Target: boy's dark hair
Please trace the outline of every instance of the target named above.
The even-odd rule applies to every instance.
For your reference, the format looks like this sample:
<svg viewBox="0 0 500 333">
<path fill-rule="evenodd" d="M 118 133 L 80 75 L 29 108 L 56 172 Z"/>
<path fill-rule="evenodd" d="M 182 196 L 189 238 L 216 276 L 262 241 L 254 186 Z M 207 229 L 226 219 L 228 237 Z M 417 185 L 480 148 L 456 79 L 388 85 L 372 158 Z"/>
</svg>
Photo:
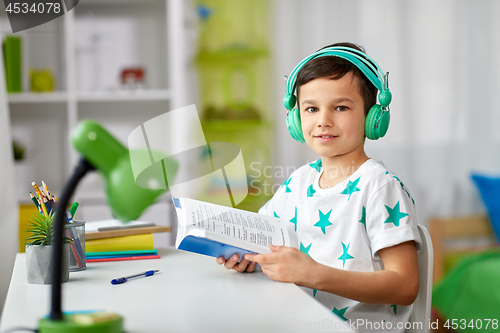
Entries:
<svg viewBox="0 0 500 333">
<path fill-rule="evenodd" d="M 325 77 L 329 77 L 330 79 L 337 80 L 341 78 L 346 74 L 351 71 L 353 72 L 353 76 L 356 77 L 359 84 L 359 91 L 362 97 L 363 96 L 365 116 L 367 115 L 370 108 L 376 103 L 377 89 L 363 73 L 360 69 L 349 61 L 339 57 L 333 56 L 321 56 L 313 59 L 306 63 L 300 70 L 297 75 L 296 84 L 297 105 L 299 101 L 300 87 L 305 84 L 317 78 Z M 355 44 L 347 42 L 343 42 L 330 45 L 323 48 L 338 46 L 342 46 L 352 48 L 360 51 L 364 53 L 364 48 Z"/>
</svg>

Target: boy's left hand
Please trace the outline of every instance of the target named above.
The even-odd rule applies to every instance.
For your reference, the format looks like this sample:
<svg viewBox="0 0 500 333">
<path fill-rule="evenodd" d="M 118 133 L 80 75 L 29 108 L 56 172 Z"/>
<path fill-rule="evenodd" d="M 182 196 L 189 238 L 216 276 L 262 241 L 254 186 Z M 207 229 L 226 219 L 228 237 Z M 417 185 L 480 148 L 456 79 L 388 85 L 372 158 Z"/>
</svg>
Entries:
<svg viewBox="0 0 500 333">
<path fill-rule="evenodd" d="M 294 248 L 282 246 L 278 246 L 270 245 L 270 249 L 273 253 L 261 254 L 245 254 L 244 258 L 252 262 L 256 262 L 260 264 L 263 273 L 273 280 L 283 282 L 288 282 L 303 285 L 306 281 L 310 281 L 308 274 L 313 270 L 313 266 L 317 263 L 313 259 L 306 254 Z"/>
</svg>

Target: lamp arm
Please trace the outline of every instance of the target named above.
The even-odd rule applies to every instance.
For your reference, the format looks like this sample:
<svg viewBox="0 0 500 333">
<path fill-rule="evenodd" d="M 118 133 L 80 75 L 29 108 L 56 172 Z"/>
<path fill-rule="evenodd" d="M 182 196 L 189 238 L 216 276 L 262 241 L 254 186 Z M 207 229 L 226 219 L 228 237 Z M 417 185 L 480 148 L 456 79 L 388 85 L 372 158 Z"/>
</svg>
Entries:
<svg viewBox="0 0 500 333">
<path fill-rule="evenodd" d="M 53 252 L 52 259 L 53 263 L 52 276 L 53 279 L 51 297 L 51 305 L 50 320 L 55 321 L 59 321 L 63 319 L 63 316 L 61 304 L 62 294 L 61 296 L 62 282 L 61 275 L 62 263 L 63 236 L 66 212 L 69 203 L 72 195 L 81 179 L 90 171 L 96 170 L 86 159 L 81 158 L 72 175 L 65 186 L 60 200 L 57 207 L 53 229 Z"/>
</svg>

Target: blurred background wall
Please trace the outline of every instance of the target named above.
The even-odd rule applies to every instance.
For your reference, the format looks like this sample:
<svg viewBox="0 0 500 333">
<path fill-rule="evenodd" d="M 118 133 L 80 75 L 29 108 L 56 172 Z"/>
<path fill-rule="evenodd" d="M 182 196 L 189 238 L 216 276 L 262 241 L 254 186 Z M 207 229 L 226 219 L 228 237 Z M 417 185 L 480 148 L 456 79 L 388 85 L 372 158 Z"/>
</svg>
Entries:
<svg viewBox="0 0 500 333">
<path fill-rule="evenodd" d="M 390 128 L 386 136 L 376 142 L 367 140 L 366 151 L 369 156 L 383 161 L 409 188 L 416 202 L 419 223 L 426 225 L 431 215 L 460 215 L 484 211 L 479 195 L 470 179 L 471 171 L 499 174 L 500 170 L 500 112 L 497 102 L 500 91 L 500 2 L 494 0 L 477 2 L 444 0 L 436 1 L 418 0 L 408 1 L 386 0 L 373 1 L 365 0 L 346 1 L 336 0 L 277 0 L 272 3 L 271 27 L 272 41 L 272 111 L 276 120 L 276 133 L 274 145 L 274 160 L 276 166 L 301 165 L 316 158 L 306 145 L 294 142 L 287 133 L 285 123 L 285 111 L 281 103 L 285 88 L 283 79 L 301 59 L 324 46 L 337 42 L 350 41 L 364 46 L 367 53 L 377 61 L 384 71 L 390 71 L 389 82 L 393 97 Z"/>
<path fill-rule="evenodd" d="M 500 132 L 497 125 L 500 120 L 500 114 L 494 102 L 500 89 L 500 4 L 496 1 L 456 1 L 338 0 L 282 0 L 247 2 L 206 0 L 196 2 L 198 38 L 193 47 L 199 55 L 209 45 L 218 50 L 257 46 L 269 50 L 271 63 L 269 72 L 253 71 L 258 86 L 265 86 L 268 94 L 257 98 L 269 98 L 269 104 L 259 102 L 257 110 L 262 118 L 272 120 L 274 132 L 271 138 L 254 142 L 251 149 L 271 154 L 272 168 L 265 169 L 267 182 L 281 184 L 294 169 L 318 158 L 306 145 L 294 141 L 287 132 L 285 122 L 286 111 L 282 104 L 285 88 L 284 76 L 304 57 L 325 46 L 336 42 L 349 41 L 359 44 L 390 74 L 389 82 L 393 97 L 391 105 L 391 123 L 388 134 L 378 141 L 367 140 L 366 149 L 369 156 L 383 161 L 410 189 L 417 203 L 419 223 L 426 225 L 431 215 L 460 215 L 484 211 L 479 195 L 470 179 L 471 171 L 494 173 L 500 170 L 500 157 L 497 153 L 500 142 Z M 203 70 L 198 70 L 199 90 L 198 105 L 203 115 L 207 111 L 204 90 L 216 84 L 217 80 L 206 80 Z M 270 195 L 279 187 L 270 185 L 262 186 L 265 180 L 252 176 L 263 175 L 262 168 L 258 171 L 251 167 L 249 180 L 261 186 L 260 190 L 266 195 Z M 269 21 L 268 39 L 261 36 L 265 15 Z M 254 167 L 262 162 L 251 154 L 246 154 L 247 162 L 256 161 Z M 255 110 L 239 110 L 251 118 Z M 256 9 L 259 20 L 254 17 Z"/>
</svg>

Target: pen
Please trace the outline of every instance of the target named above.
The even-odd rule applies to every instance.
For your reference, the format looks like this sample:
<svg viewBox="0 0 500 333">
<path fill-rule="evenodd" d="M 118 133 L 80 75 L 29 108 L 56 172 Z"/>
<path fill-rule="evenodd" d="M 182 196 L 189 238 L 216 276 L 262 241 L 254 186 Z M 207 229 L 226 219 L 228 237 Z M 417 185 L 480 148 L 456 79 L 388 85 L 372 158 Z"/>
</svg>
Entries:
<svg viewBox="0 0 500 333">
<path fill-rule="evenodd" d="M 132 278 L 145 276 L 144 277 L 150 276 L 156 273 L 157 272 L 159 272 L 159 270 L 150 270 L 145 272 L 144 272 L 128 276 L 115 279 L 111 280 L 111 284 L 116 285 L 116 284 L 120 284 L 125 282 L 129 279 Z"/>
<path fill-rule="evenodd" d="M 71 214 L 74 218 L 77 208 L 78 210 L 79 204 L 78 202 L 73 202 L 73 203 L 70 209 Z"/>
</svg>

